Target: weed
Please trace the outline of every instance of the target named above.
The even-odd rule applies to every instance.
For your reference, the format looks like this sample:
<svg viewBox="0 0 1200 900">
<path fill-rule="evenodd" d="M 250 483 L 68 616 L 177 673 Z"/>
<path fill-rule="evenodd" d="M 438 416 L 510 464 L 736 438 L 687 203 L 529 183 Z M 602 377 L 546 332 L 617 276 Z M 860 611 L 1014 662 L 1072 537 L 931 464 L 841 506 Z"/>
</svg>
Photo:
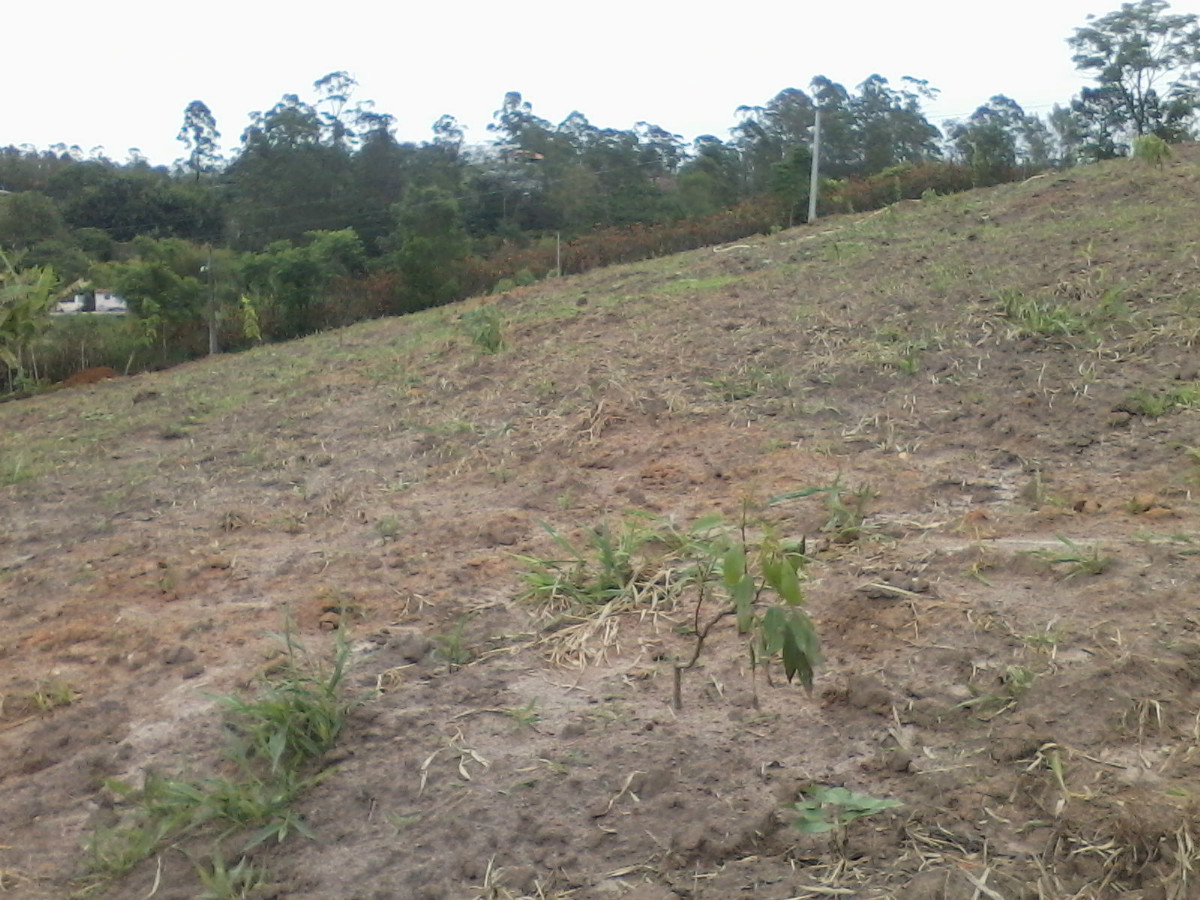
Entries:
<svg viewBox="0 0 1200 900">
<path fill-rule="evenodd" d="M 14 485 L 32 478 L 34 474 L 30 468 L 23 453 L 18 453 L 0 463 L 0 487 Z"/>
<path fill-rule="evenodd" d="M 473 651 L 467 646 L 465 632 L 471 617 L 469 614 L 460 617 L 449 631 L 434 636 L 435 652 L 437 656 L 446 662 L 448 667 L 451 672 L 468 663 L 475 657 Z"/>
<path fill-rule="evenodd" d="M 866 505 L 878 494 L 866 484 L 850 490 L 843 486 L 839 475 L 830 485 L 804 488 L 779 495 L 771 499 L 768 505 L 815 496 L 823 496 L 828 517 L 822 527 L 822 531 L 828 533 L 832 542 L 841 544 L 852 543 L 865 534 Z"/>
<path fill-rule="evenodd" d="M 93 875 L 103 879 L 115 878 L 125 874 L 157 849 L 167 834 L 166 823 L 153 823 L 142 826 L 99 828 L 94 831 L 85 847 L 88 869 Z"/>
<path fill-rule="evenodd" d="M 801 833 L 814 834 L 841 830 L 855 821 L 902 805 L 899 801 L 872 797 L 854 792 L 844 787 L 832 787 L 810 786 L 802 792 L 805 798 L 791 807 L 798 814 L 792 825 Z"/>
<path fill-rule="evenodd" d="M 957 709 L 973 709 L 977 717 L 984 721 L 989 721 L 1014 708 L 1019 700 L 1032 686 L 1035 675 L 1029 668 L 1022 666 L 1008 666 L 998 680 L 997 690 L 985 693 L 977 693 L 971 698 L 956 705 Z"/>
<path fill-rule="evenodd" d="M 1046 489 L 1041 468 L 1033 468 L 1029 482 L 1020 492 L 1020 496 L 1035 506 L 1040 506 L 1049 501 L 1050 497 Z"/>
<path fill-rule="evenodd" d="M 1147 418 L 1159 418 L 1176 409 L 1200 409 L 1200 383 L 1194 382 L 1159 394 L 1152 393 L 1145 389 L 1139 389 L 1129 394 L 1116 405 L 1115 409 Z"/>
<path fill-rule="evenodd" d="M 285 649 L 284 664 L 278 677 L 265 685 L 258 698 L 251 702 L 237 697 L 225 697 L 222 701 L 230 716 L 233 731 L 239 738 L 239 746 L 249 760 L 261 759 L 269 763 L 270 773 L 296 772 L 319 760 L 336 743 L 350 706 L 342 696 L 349 650 L 344 631 L 338 630 L 336 649 L 332 666 L 324 665 L 296 642 L 289 627 L 279 638 Z"/>
<path fill-rule="evenodd" d="M 236 865 L 229 867 L 219 849 L 214 851 L 208 866 L 193 862 L 198 876 L 205 889 L 204 893 L 199 896 L 199 900 L 244 900 L 257 895 L 258 889 L 264 886 L 267 881 L 266 873 L 252 864 L 248 857 L 243 856 Z"/>
<path fill-rule="evenodd" d="M 32 696 L 34 704 L 40 711 L 47 712 L 56 708 L 69 705 L 74 702 L 76 693 L 70 685 L 60 679 L 53 679 L 39 683 Z"/>
<path fill-rule="evenodd" d="M 710 388 L 725 402 L 734 402 L 752 397 L 768 387 L 778 384 L 782 380 L 779 375 L 757 367 L 747 367 L 737 371 L 728 377 L 706 379 L 703 383 Z"/>
<path fill-rule="evenodd" d="M 1161 701 L 1147 697 L 1140 697 L 1133 700 L 1130 706 L 1121 717 L 1121 728 L 1129 733 L 1135 734 L 1139 742 L 1143 741 L 1147 733 L 1160 733 L 1164 730 L 1165 722 Z"/>
<path fill-rule="evenodd" d="M 462 327 L 475 346 L 486 354 L 498 353 L 504 346 L 501 318 L 497 308 L 490 306 L 480 306 L 463 314 L 461 321 Z"/>
<path fill-rule="evenodd" d="M 1019 636 L 1025 645 L 1036 652 L 1045 653 L 1053 658 L 1063 638 L 1063 634 L 1061 630 L 1053 628 L 1052 625 L 1047 625 L 1044 629 Z"/>
<path fill-rule="evenodd" d="M 422 820 L 423 815 L 419 813 L 408 814 L 394 813 L 388 813 L 384 816 L 388 822 L 394 829 L 397 836 Z"/>
<path fill-rule="evenodd" d="M 1026 693 L 1032 685 L 1035 676 L 1031 670 L 1023 666 L 1007 666 L 1001 681 L 1006 693 L 1013 701 L 1017 700 Z"/>
<path fill-rule="evenodd" d="M 900 355 L 892 361 L 892 365 L 903 374 L 911 376 L 918 374 L 921 368 L 920 351 L 926 348 L 919 342 L 910 342 L 905 344 Z"/>
<path fill-rule="evenodd" d="M 1037 336 L 1066 336 L 1087 331 L 1089 322 L 1065 306 L 1048 299 L 1042 300 L 1027 296 L 1015 290 L 1001 290 L 998 295 L 1003 305 L 1004 315 L 1016 324 L 1011 336 L 1016 337 Z"/>
<path fill-rule="evenodd" d="M 1029 555 L 1041 561 L 1049 567 L 1064 566 L 1062 578 L 1066 580 L 1082 575 L 1099 575 L 1108 570 L 1115 561 L 1114 557 L 1103 555 L 1098 544 L 1085 548 L 1065 537 L 1057 538 L 1065 546 L 1063 551 L 1045 550 L 1024 551 Z"/>
<path fill-rule="evenodd" d="M 507 708 L 503 710 L 504 714 L 508 716 L 519 725 L 523 727 L 531 727 L 540 721 L 541 717 L 536 708 L 537 704 L 537 700 L 531 700 L 529 703 L 516 707 Z"/>
<path fill-rule="evenodd" d="M 1150 134 L 1137 137 L 1133 142 L 1133 158 L 1141 162 L 1160 168 L 1171 155 L 1170 147 L 1160 136 Z"/>
<path fill-rule="evenodd" d="M 606 524 L 587 530 L 584 545 L 577 545 L 548 525 L 542 525 L 565 555 L 558 559 L 542 559 L 530 556 L 517 556 L 526 567 L 524 577 L 527 587 L 518 599 L 536 602 L 551 611 L 577 611 L 601 607 L 617 598 L 635 593 L 639 580 L 645 580 L 646 567 L 636 560 L 640 550 L 657 535 L 641 521 L 626 520 L 614 529 Z"/>
<path fill-rule="evenodd" d="M 401 524 L 397 517 L 391 515 L 387 515 L 380 518 L 376 524 L 376 530 L 383 541 L 396 540 L 401 531 Z"/>
<path fill-rule="evenodd" d="M 340 630 L 332 665 L 321 664 L 296 642 L 289 627 L 281 637 L 287 655 L 275 679 L 265 683 L 256 698 L 220 697 L 225 708 L 232 739 L 224 755 L 229 775 L 191 780 L 147 772 L 140 789 L 112 779 L 105 785 L 131 805 L 123 825 L 96 830 L 87 846 L 89 870 L 102 881 L 127 872 L 142 859 L 185 836 L 214 836 L 213 864 L 200 878 L 216 897 L 242 897 L 261 881 L 261 875 L 244 859 L 229 869 L 218 851 L 223 837 L 253 827 L 242 853 L 268 840 L 283 841 L 293 833 L 313 837 L 294 808 L 295 801 L 320 777 L 311 774 L 341 733 L 350 705 L 342 696 L 350 646 Z"/>
</svg>

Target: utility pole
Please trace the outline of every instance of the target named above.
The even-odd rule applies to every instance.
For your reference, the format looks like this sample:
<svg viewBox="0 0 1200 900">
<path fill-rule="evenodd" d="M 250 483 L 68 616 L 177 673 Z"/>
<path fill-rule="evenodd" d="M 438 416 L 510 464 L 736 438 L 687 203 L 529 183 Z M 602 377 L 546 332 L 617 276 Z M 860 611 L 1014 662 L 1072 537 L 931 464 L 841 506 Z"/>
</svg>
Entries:
<svg viewBox="0 0 1200 900">
<path fill-rule="evenodd" d="M 813 135 L 811 173 L 810 178 L 810 191 L 808 217 L 809 224 L 817 220 L 817 207 L 819 184 L 819 174 L 821 110 L 818 106 L 815 111 L 815 118 Z"/>
<path fill-rule="evenodd" d="M 215 355 L 219 353 L 217 322 L 217 311 L 215 285 L 213 279 L 212 247 L 210 242 L 207 246 L 207 260 L 204 270 L 206 274 L 209 294 L 207 308 L 209 355 Z"/>
</svg>

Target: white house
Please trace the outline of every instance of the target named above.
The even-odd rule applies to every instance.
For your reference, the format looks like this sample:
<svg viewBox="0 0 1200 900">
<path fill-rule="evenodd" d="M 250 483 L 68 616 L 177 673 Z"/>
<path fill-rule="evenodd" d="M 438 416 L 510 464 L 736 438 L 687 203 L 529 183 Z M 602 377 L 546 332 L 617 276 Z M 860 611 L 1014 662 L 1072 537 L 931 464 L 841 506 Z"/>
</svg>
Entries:
<svg viewBox="0 0 1200 900">
<path fill-rule="evenodd" d="M 94 313 L 101 314 L 123 314 L 128 311 L 127 302 L 110 291 L 97 289 L 93 292 L 87 291 L 74 293 L 70 299 L 59 301 L 52 311 L 52 314 Z"/>
</svg>

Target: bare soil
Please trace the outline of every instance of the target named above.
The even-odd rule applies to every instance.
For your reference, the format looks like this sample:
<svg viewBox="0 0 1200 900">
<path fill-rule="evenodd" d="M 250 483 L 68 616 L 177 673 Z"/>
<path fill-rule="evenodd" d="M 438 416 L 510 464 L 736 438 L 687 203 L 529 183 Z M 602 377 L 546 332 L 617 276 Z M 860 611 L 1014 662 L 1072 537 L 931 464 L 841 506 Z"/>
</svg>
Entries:
<svg viewBox="0 0 1200 900">
<path fill-rule="evenodd" d="M 344 617 L 353 640 L 352 693 L 363 698 L 300 811 L 314 837 L 261 846 L 251 856 L 271 877 L 253 896 L 331 900 L 569 897 L 575 900 L 856 897 L 919 900 L 1196 897 L 1200 715 L 1197 510 L 1192 494 L 1200 477 L 1200 224 L 1200 149 L 1191 145 L 1160 170 L 1120 161 L 964 195 L 912 203 L 730 245 L 549 282 L 489 299 L 503 319 L 504 349 L 483 354 L 454 306 L 132 378 L 118 378 L 0 406 L 0 893 L 15 898 L 203 896 L 188 846 L 161 850 L 115 881 L 88 880 L 88 837 L 123 814 L 107 778 L 139 784 L 146 771 L 201 773 L 216 765 L 225 738 L 217 695 L 249 692 L 270 663 L 287 618 L 315 652 Z M 736 523 L 744 511 L 809 548 L 807 596 L 824 651 L 813 692 L 753 673 L 736 632 L 718 629 L 683 685 L 683 709 L 671 707 L 673 665 L 691 654 L 692 597 L 582 625 L 521 602 L 523 557 L 555 558 L 550 528 L 576 539 L 635 510 L 683 525 L 715 512 Z M 800 834 L 791 807 L 811 785 L 836 786 L 903 804 L 829 834 Z M 771 504 L 772 497 L 836 483 L 869 498 L 856 533 L 840 531 L 822 494 Z"/>
</svg>

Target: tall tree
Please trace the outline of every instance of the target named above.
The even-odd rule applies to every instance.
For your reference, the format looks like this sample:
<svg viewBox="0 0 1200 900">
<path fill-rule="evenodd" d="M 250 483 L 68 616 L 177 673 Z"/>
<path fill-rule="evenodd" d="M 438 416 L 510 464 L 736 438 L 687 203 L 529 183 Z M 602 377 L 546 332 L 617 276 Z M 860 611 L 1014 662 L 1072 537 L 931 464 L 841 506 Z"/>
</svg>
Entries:
<svg viewBox="0 0 1200 900">
<path fill-rule="evenodd" d="M 348 147 L 323 141 L 325 123 L 316 109 L 290 93 L 268 111 L 251 113 L 252 123 L 243 131 L 241 151 L 227 170 L 231 191 L 233 237 L 240 248 L 255 249 L 280 239 L 300 241 L 306 232 L 345 228 L 354 196 L 346 190 L 352 156 Z"/>
<path fill-rule="evenodd" d="M 1027 115 L 1019 104 L 1004 95 L 996 95 L 973 113 L 966 122 L 949 122 L 949 135 L 958 157 L 972 168 L 977 185 L 995 184 L 1009 179 L 1018 166 L 1033 168 L 1045 167 L 1051 163 L 1049 151 L 1049 132 L 1045 124 L 1035 116 Z"/>
<path fill-rule="evenodd" d="M 854 114 L 851 95 L 842 85 L 834 82 L 824 76 L 817 76 L 812 80 L 813 100 L 821 110 L 821 172 L 829 177 L 840 178 L 860 171 L 861 154 L 855 128 Z"/>
<path fill-rule="evenodd" d="M 676 183 L 680 210 L 686 217 L 698 217 L 710 215 L 737 202 L 739 195 L 739 179 L 740 159 L 736 148 L 712 135 L 700 135 L 693 143 L 693 157 L 681 169 Z"/>
<path fill-rule="evenodd" d="M 849 103 L 853 131 L 858 147 L 858 157 L 861 174 L 874 174 L 897 164 L 920 162 L 937 157 L 940 132 L 926 118 L 921 109 L 921 100 L 935 98 L 938 92 L 925 81 L 908 77 L 902 78 L 903 86 L 900 90 L 891 87 L 886 79 L 874 73 L 858 86 L 858 93 Z"/>
<path fill-rule="evenodd" d="M 200 180 L 203 175 L 212 173 L 218 168 L 220 160 L 219 145 L 220 134 L 216 126 L 215 118 L 207 105 L 199 100 L 194 100 L 186 107 L 183 125 L 177 137 L 184 145 L 188 153 L 184 166 L 193 173 L 196 181 Z"/>
<path fill-rule="evenodd" d="M 1089 25 L 1077 29 L 1067 42 L 1075 52 L 1072 59 L 1078 69 L 1094 74 L 1100 89 L 1108 95 L 1106 102 L 1120 112 L 1124 125 L 1137 135 L 1155 133 L 1166 139 L 1178 139 L 1186 133 L 1184 122 L 1200 105 L 1197 70 L 1200 65 L 1200 27 L 1195 14 L 1168 15 L 1169 3 L 1164 0 L 1138 0 L 1100 18 L 1088 17 Z"/>
<path fill-rule="evenodd" d="M 354 134 L 343 116 L 355 89 L 358 85 L 357 81 L 345 71 L 337 71 L 328 74 L 314 82 L 313 86 L 318 95 L 316 106 L 321 111 L 320 116 L 324 133 L 330 143 L 336 146 L 342 146 L 353 141 Z"/>
</svg>

